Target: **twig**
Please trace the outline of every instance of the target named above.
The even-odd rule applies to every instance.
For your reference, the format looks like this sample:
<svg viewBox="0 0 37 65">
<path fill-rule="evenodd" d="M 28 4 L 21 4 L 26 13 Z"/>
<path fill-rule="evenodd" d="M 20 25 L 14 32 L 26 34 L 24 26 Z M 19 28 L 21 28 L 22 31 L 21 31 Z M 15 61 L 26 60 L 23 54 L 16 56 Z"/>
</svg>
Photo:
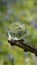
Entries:
<svg viewBox="0 0 37 65">
<path fill-rule="evenodd" d="M 24 49 L 24 51 L 28 52 L 29 51 L 33 53 L 37 56 L 37 48 L 34 47 L 30 45 L 25 43 L 24 40 L 11 40 L 9 41 L 8 39 L 8 41 L 11 45 L 12 47 L 14 45 L 15 47 L 15 45 L 23 49 Z"/>
</svg>

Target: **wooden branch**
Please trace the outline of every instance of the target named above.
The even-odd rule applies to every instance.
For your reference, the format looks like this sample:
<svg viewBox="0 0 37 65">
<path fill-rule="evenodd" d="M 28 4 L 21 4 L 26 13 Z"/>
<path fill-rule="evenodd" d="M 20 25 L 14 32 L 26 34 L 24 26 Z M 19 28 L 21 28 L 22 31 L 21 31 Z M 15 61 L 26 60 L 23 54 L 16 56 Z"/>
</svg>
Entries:
<svg viewBox="0 0 37 65">
<path fill-rule="evenodd" d="M 37 56 L 37 48 L 34 47 L 30 45 L 25 43 L 24 40 L 11 40 L 9 41 L 8 39 L 8 41 L 11 45 L 12 47 L 14 45 L 15 47 L 15 45 L 23 49 L 24 49 L 24 51 L 28 52 L 29 51 L 33 53 Z"/>
</svg>

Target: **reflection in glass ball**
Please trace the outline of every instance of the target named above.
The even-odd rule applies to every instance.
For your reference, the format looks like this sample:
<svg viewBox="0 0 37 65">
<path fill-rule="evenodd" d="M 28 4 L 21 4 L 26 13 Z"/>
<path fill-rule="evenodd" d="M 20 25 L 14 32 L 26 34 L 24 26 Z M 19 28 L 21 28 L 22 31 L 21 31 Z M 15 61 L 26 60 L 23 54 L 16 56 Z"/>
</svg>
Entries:
<svg viewBox="0 0 37 65">
<path fill-rule="evenodd" d="M 15 39 L 13 40 L 18 40 L 23 39 L 23 37 L 26 33 L 26 28 L 25 24 L 16 22 L 14 23 L 12 23 L 9 27 L 8 33 L 10 37 L 10 38 Z M 10 36 L 10 35 L 11 35 L 12 36 Z"/>
</svg>

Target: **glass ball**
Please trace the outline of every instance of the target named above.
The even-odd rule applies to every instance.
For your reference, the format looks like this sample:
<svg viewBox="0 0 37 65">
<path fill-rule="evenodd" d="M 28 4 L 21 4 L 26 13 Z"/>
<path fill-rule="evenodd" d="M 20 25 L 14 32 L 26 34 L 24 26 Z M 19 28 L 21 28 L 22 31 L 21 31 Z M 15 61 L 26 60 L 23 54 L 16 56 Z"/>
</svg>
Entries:
<svg viewBox="0 0 37 65">
<path fill-rule="evenodd" d="M 23 35 L 27 34 L 26 33 L 26 28 L 25 24 L 18 22 L 20 23 L 17 22 L 13 22 L 15 23 L 10 24 L 8 32 L 11 36 L 12 39 L 14 40 L 18 40 L 23 39 Z"/>
</svg>

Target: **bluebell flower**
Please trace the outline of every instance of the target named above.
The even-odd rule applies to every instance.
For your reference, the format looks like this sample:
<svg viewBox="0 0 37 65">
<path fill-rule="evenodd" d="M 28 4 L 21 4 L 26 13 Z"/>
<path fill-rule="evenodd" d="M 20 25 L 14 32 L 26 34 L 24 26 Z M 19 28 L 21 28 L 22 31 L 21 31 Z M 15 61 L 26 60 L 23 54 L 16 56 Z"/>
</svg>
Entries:
<svg viewBox="0 0 37 65">
<path fill-rule="evenodd" d="M 37 28 L 37 24 L 34 19 L 33 21 L 32 19 L 31 24 L 34 28 Z"/>
<path fill-rule="evenodd" d="M 13 55 L 11 54 L 9 54 L 8 57 L 11 61 L 13 59 Z"/>
<path fill-rule="evenodd" d="M 3 44 L 0 40 L 0 46 L 4 45 Z"/>
</svg>

